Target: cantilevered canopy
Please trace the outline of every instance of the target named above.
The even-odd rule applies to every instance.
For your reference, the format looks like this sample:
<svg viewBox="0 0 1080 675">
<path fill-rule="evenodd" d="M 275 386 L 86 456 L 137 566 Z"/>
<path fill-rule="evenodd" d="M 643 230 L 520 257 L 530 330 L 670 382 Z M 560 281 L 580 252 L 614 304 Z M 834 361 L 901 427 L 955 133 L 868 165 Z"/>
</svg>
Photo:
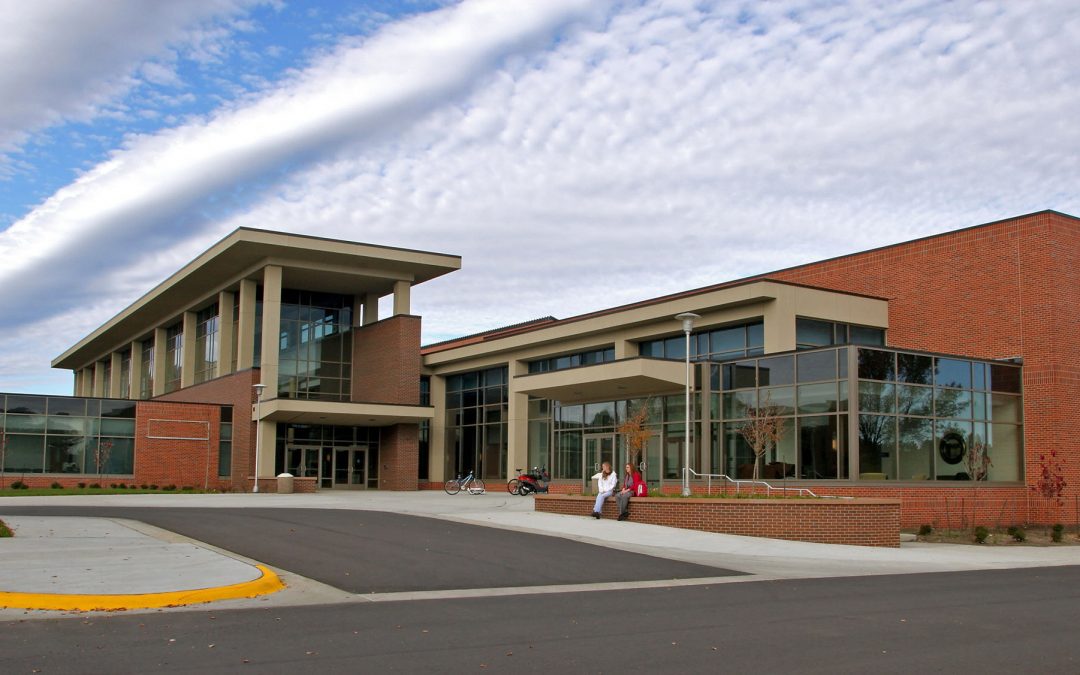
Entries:
<svg viewBox="0 0 1080 675">
<path fill-rule="evenodd" d="M 677 392 L 685 386 L 685 367 L 684 362 L 639 357 L 551 372 L 515 376 L 513 391 L 567 403 L 621 399 Z"/>
</svg>

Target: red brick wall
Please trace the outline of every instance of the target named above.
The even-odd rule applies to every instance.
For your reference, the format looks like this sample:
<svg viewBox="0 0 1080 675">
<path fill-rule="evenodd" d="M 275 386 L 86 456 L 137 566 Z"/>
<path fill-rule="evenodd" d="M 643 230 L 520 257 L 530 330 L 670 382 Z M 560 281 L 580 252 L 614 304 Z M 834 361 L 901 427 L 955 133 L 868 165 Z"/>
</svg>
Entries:
<svg viewBox="0 0 1080 675">
<path fill-rule="evenodd" d="M 383 428 L 381 435 L 379 451 L 379 489 L 410 491 L 418 490 L 419 427 L 415 424 L 400 424 Z"/>
<path fill-rule="evenodd" d="M 353 329 L 352 401 L 418 405 L 420 396 L 420 339 L 421 317 L 400 315 Z"/>
<path fill-rule="evenodd" d="M 168 401 L 233 405 L 232 467 L 231 476 L 222 479 L 223 489 L 230 487 L 249 492 L 252 486 L 249 478 L 254 465 L 255 424 L 253 420 L 252 407 L 255 401 L 255 391 L 253 385 L 260 382 L 260 370 L 249 369 L 215 379 L 157 397 L 153 401 Z M 216 465 L 212 473 L 217 472 Z"/>
<path fill-rule="evenodd" d="M 1080 311 L 1080 220 L 1048 211 L 768 274 L 771 278 L 842 291 L 885 297 L 889 302 L 889 344 L 893 346 L 991 359 L 1021 356 L 1024 360 L 1024 427 L 1026 482 L 1031 487 L 1040 473 L 1039 457 L 1055 449 L 1064 460 L 1068 500 L 1080 494 Z"/>
<path fill-rule="evenodd" d="M 214 488 L 223 487 L 217 475 L 220 422 L 220 407 L 216 405 L 140 401 L 136 408 L 136 435 L 135 439 L 134 480 L 137 484 L 175 485 L 179 487 Z"/>
<path fill-rule="evenodd" d="M 868 546 L 898 547 L 900 530 L 900 501 L 896 499 L 809 500 L 783 499 L 680 499 L 643 497 L 631 499 L 630 518 L 635 522 L 720 533 L 800 541 Z M 536 495 L 535 511 L 588 517 L 594 505 L 594 497 L 561 495 Z M 614 519 L 618 514 L 615 499 L 609 498 L 604 502 L 602 517 Z"/>
</svg>

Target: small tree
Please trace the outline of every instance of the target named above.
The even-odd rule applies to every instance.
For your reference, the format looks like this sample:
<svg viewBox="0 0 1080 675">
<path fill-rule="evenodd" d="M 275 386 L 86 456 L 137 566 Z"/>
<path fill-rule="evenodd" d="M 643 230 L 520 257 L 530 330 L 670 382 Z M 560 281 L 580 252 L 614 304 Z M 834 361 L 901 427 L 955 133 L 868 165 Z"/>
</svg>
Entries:
<svg viewBox="0 0 1080 675">
<path fill-rule="evenodd" d="M 620 424 L 616 429 L 623 437 L 626 445 L 629 463 L 637 466 L 648 442 L 654 432 L 646 426 L 650 399 L 646 399 L 637 410 Z"/>
<path fill-rule="evenodd" d="M 104 471 L 104 466 L 108 461 L 113 445 L 113 441 L 108 441 L 100 442 L 100 440 L 94 452 L 94 457 L 99 478 L 99 484 Z"/>
<path fill-rule="evenodd" d="M 761 459 L 771 447 L 776 447 L 783 436 L 785 431 L 782 416 L 783 409 L 778 405 L 772 402 L 770 397 L 767 393 L 764 399 L 758 406 L 748 406 L 746 412 L 748 420 L 739 427 L 739 432 L 750 446 L 754 454 L 754 462 L 753 479 L 757 480 L 760 476 Z"/>
<path fill-rule="evenodd" d="M 1039 458 L 1040 470 L 1035 484 L 1031 486 L 1032 491 L 1039 495 L 1047 502 L 1054 505 L 1054 519 L 1057 520 L 1057 515 L 1064 503 L 1063 493 L 1068 484 L 1064 478 L 1064 467 L 1056 449 L 1052 449 L 1047 453 L 1040 453 Z"/>
</svg>

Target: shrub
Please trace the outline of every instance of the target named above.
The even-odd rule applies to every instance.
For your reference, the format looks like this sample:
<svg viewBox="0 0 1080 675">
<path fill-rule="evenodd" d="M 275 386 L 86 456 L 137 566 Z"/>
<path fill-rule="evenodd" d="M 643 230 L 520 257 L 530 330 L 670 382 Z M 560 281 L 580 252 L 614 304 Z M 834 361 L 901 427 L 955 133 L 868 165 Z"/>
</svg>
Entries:
<svg viewBox="0 0 1080 675">
<path fill-rule="evenodd" d="M 101 485 L 102 484 L 94 482 L 96 483 L 91 483 L 89 486 L 90 489 L 101 489 Z"/>
<path fill-rule="evenodd" d="M 933 527 L 928 524 L 924 524 L 920 526 L 918 533 L 919 536 L 925 536 L 930 535 L 933 531 Z"/>
<path fill-rule="evenodd" d="M 83 482 L 80 482 L 77 484 L 79 489 L 84 489 L 87 487 L 87 483 Z"/>
<path fill-rule="evenodd" d="M 117 485 L 116 483 L 112 483 L 108 486 L 112 489 L 117 489 Z"/>
<path fill-rule="evenodd" d="M 974 531 L 974 541 L 979 544 L 984 544 L 989 535 L 989 531 L 986 527 L 982 526 L 977 526 Z"/>
<path fill-rule="evenodd" d="M 11 489 L 15 490 L 28 489 L 28 485 L 24 481 L 20 480 L 17 480 L 11 483 Z"/>
<path fill-rule="evenodd" d="M 1022 542 L 1026 541 L 1026 534 L 1025 530 L 1021 527 L 1016 526 L 1012 526 L 1007 529 L 1008 534 L 1015 542 Z"/>
<path fill-rule="evenodd" d="M 156 484 L 150 484 L 149 489 L 155 491 L 159 489 L 159 486 Z"/>
<path fill-rule="evenodd" d="M 149 489 L 149 485 L 147 484 L 141 484 L 140 487 L 140 489 L 144 490 L 148 490 Z"/>
<path fill-rule="evenodd" d="M 170 484 L 165 486 L 162 488 L 164 491 L 175 491 L 178 487 L 174 484 Z"/>
<path fill-rule="evenodd" d="M 118 489 L 126 490 L 128 486 L 124 483 L 119 483 L 117 486 Z"/>
<path fill-rule="evenodd" d="M 1061 523 L 1053 525 L 1051 533 L 1051 538 L 1053 542 L 1059 543 L 1062 541 L 1063 537 L 1064 526 Z"/>
<path fill-rule="evenodd" d="M 53 489 L 63 489 L 63 485 L 58 482 L 54 481 L 51 485 L 50 487 Z"/>
<path fill-rule="evenodd" d="M 194 490 L 194 487 L 192 486 L 183 486 L 182 489 L 184 491 L 189 491 L 189 492 Z"/>
</svg>

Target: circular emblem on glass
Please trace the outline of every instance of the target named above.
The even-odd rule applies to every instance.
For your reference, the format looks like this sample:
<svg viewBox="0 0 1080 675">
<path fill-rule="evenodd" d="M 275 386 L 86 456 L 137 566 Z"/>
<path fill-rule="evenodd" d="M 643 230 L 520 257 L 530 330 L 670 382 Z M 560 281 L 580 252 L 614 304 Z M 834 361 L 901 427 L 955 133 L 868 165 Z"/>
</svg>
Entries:
<svg viewBox="0 0 1080 675">
<path fill-rule="evenodd" d="M 960 463 L 966 451 L 966 442 L 964 438 L 960 433 L 954 432 L 947 432 L 942 437 L 939 443 L 939 453 L 942 459 L 948 464 L 954 465 Z"/>
</svg>

